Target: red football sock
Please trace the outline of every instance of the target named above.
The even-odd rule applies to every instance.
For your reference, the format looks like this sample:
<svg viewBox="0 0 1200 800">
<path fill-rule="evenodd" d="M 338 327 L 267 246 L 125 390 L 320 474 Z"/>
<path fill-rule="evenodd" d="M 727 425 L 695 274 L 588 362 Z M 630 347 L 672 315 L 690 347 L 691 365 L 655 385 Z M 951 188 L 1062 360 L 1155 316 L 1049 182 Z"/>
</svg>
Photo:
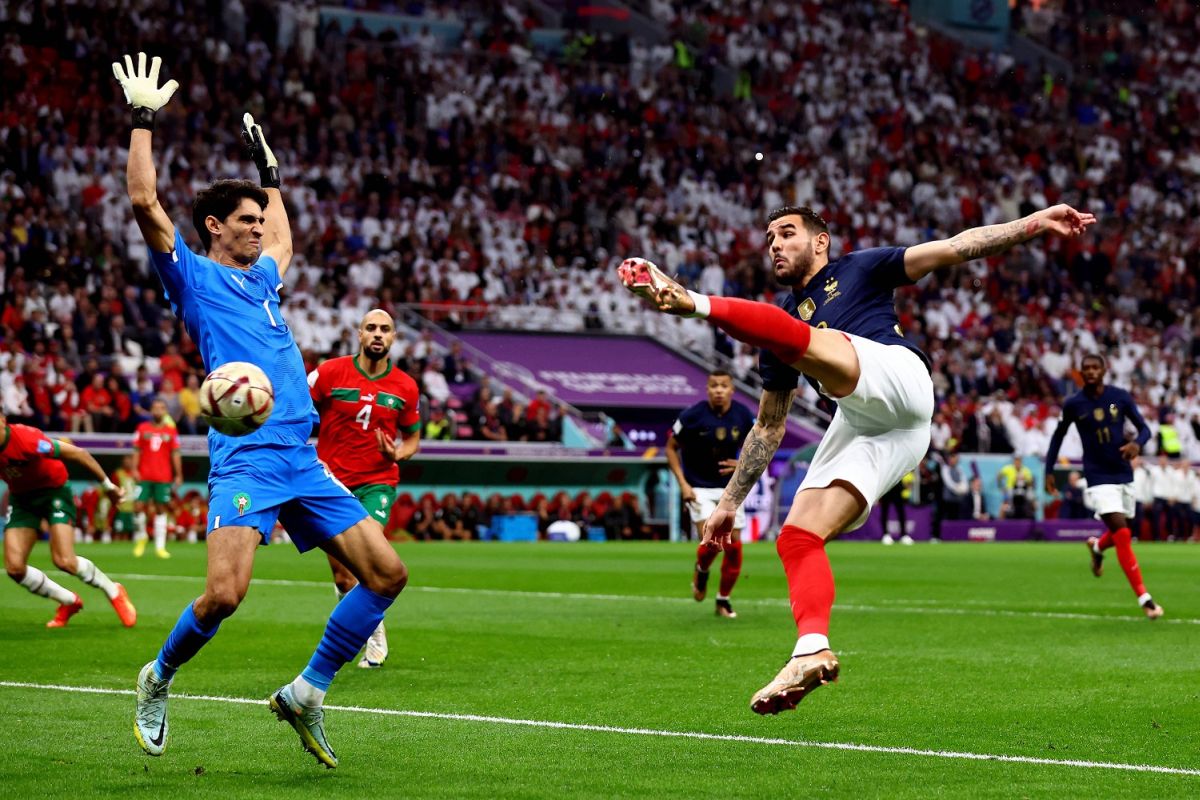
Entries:
<svg viewBox="0 0 1200 800">
<path fill-rule="evenodd" d="M 795 526 L 785 524 L 776 543 L 778 553 L 783 563 L 788 583 L 791 605 L 799 636 L 814 633 L 828 636 L 830 615 L 835 595 L 834 578 L 825 549 L 825 541 L 815 534 Z"/>
<path fill-rule="evenodd" d="M 708 572 L 720 550 L 718 547 L 712 546 L 703 543 L 698 546 L 697 553 L 697 563 L 702 571 Z"/>
<path fill-rule="evenodd" d="M 1117 553 L 1117 557 L 1130 585 L 1136 596 L 1140 597 L 1147 592 L 1141 576 L 1140 569 L 1132 548 L 1131 541 L 1132 534 L 1129 528 L 1125 527 L 1115 532 L 1112 537 Z"/>
<path fill-rule="evenodd" d="M 1097 544 L 1097 548 L 1101 551 L 1111 548 L 1114 544 L 1113 535 L 1110 531 L 1105 531 L 1099 538 Z"/>
<path fill-rule="evenodd" d="M 739 532 L 735 530 L 733 540 L 724 549 L 724 555 L 721 566 L 718 596 L 728 598 L 740 575 L 743 558 L 743 547 L 740 538 L 738 538 Z"/>
<path fill-rule="evenodd" d="M 738 340 L 769 350 L 787 364 L 794 364 L 807 352 L 811 336 L 811 327 L 806 323 L 793 317 L 781 308 L 772 304 L 733 298 L 710 296 L 711 310 L 707 318 Z"/>
</svg>

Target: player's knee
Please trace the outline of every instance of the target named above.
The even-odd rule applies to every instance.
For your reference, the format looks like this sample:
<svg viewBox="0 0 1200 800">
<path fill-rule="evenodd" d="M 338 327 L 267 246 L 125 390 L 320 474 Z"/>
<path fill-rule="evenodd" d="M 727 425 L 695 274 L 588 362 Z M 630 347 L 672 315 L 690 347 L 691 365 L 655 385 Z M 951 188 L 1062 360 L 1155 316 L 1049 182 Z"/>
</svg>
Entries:
<svg viewBox="0 0 1200 800">
<path fill-rule="evenodd" d="M 207 620 L 220 620 L 231 616 L 238 608 L 245 594 L 232 587 L 226 586 L 224 587 L 212 587 L 206 592 L 202 603 L 198 604 L 197 610 L 204 612 L 196 615 L 202 616 Z"/>
<path fill-rule="evenodd" d="M 352 590 L 358 583 L 356 579 L 351 574 L 339 572 L 334 578 L 334 582 L 337 589 L 343 595 Z"/>
<path fill-rule="evenodd" d="M 67 573 L 74 574 L 77 568 L 76 557 L 72 554 L 68 554 L 52 553 L 52 561 L 56 568 Z"/>
<path fill-rule="evenodd" d="M 407 568 L 397 557 L 392 564 L 382 565 L 375 571 L 367 585 L 369 589 L 377 594 L 387 597 L 396 597 L 404 588 L 407 582 L 408 576 Z"/>
<path fill-rule="evenodd" d="M 22 564 L 8 563 L 6 559 L 5 569 L 8 576 L 14 581 L 20 583 L 24 578 L 26 574 L 26 567 Z"/>
</svg>

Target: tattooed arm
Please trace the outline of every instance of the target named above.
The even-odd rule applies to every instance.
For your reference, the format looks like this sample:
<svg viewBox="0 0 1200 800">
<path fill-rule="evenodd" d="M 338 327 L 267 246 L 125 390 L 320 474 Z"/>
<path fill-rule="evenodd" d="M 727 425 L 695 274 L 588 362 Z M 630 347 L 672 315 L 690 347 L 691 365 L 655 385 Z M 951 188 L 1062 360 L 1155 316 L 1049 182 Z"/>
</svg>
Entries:
<svg viewBox="0 0 1200 800">
<path fill-rule="evenodd" d="M 791 405 L 794 390 L 764 390 L 760 402 L 759 413 L 755 424 L 745 439 L 737 465 L 716 508 L 705 522 L 702 541 L 711 546 L 720 546 L 730 541 L 736 512 L 768 465 L 782 442 L 785 432 L 787 412 Z"/>
<path fill-rule="evenodd" d="M 1000 254 L 1019 244 L 1046 233 L 1069 237 L 1081 235 L 1096 220 L 1093 214 L 1077 211 L 1063 203 L 1008 223 L 972 228 L 948 239 L 930 242 L 907 248 L 904 260 L 905 272 L 914 282 L 936 269 L 956 265 L 979 258 Z"/>
<path fill-rule="evenodd" d="M 735 510 L 743 502 L 770 462 L 781 443 L 785 432 L 786 417 L 795 391 L 763 390 L 757 420 L 744 442 L 736 468 L 722 496 L 720 503 Z"/>
</svg>

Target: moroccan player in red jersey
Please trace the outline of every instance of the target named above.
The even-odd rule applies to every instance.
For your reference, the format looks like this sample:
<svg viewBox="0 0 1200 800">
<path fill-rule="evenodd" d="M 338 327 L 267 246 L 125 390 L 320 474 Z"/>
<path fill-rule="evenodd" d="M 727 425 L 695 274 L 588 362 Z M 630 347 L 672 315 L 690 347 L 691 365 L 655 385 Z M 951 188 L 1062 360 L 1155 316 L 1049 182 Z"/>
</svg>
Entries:
<svg viewBox="0 0 1200 800">
<path fill-rule="evenodd" d="M 929 359 L 901 332 L 894 302 L 894 289 L 914 283 L 932 271 L 1003 252 L 1041 235 L 1079 236 L 1096 220 L 1092 214 L 1060 204 L 1012 222 L 970 229 L 948 239 L 906 247 L 869 248 L 831 259 L 829 226 L 807 207 L 785 207 L 770 213 L 765 238 L 776 281 L 792 290 L 782 294 L 779 306 L 689 292 L 644 259 L 627 259 L 618 270 L 621 283 L 665 312 L 707 318 L 736 339 L 764 348 L 759 362 L 764 388 L 757 421 L 741 450 L 738 465 L 704 530 L 704 541 L 728 542 L 737 509 L 773 457 L 782 440 L 787 413 L 801 374 L 838 407 L 795 497 L 776 544 L 786 574 L 798 638 L 792 654 L 775 678 L 752 697 L 751 708 L 758 714 L 772 714 L 794 708 L 809 692 L 836 679 L 841 665 L 829 646 L 829 622 L 835 594 L 833 575 L 825 549 L 826 540 L 861 526 L 882 495 L 919 464 L 928 449 L 934 401 Z"/>
<path fill-rule="evenodd" d="M 91 455 L 84 450 L 67 442 L 46 437 L 40 430 L 24 425 L 12 425 L 0 414 L 0 469 L 9 488 L 10 510 L 4 537 L 4 560 L 8 576 L 33 593 L 59 602 L 58 612 L 46 627 L 63 628 L 72 616 L 83 609 L 79 596 L 55 582 L 39 569 L 28 565 L 28 557 L 37 539 L 43 519 L 49 523 L 51 557 L 58 568 L 103 591 L 127 628 L 136 623 L 136 611 L 123 587 L 113 582 L 89 560 L 74 553 L 75 500 L 67 483 L 68 474 L 64 459 L 80 465 L 98 480 L 115 504 L 121 500 L 121 492 Z"/>
<path fill-rule="evenodd" d="M 317 446 L 318 455 L 336 478 L 356 495 L 370 516 L 382 526 L 388 521 L 399 478 L 398 462 L 409 459 L 418 451 L 420 438 L 419 393 L 414 379 L 392 365 L 388 356 L 395 337 L 394 322 L 388 313 L 376 308 L 364 316 L 358 330 L 360 350 L 355 356 L 345 356 L 324 362 L 308 376 L 311 395 L 321 420 Z M 359 667 L 370 668 L 381 666 L 388 653 L 385 629 L 382 621 L 367 642 Z M 338 559 L 328 556 L 339 599 L 355 586 L 358 580 Z"/>
<path fill-rule="evenodd" d="M 139 424 L 134 433 L 133 472 L 139 481 L 135 522 L 134 555 L 140 557 L 144 552 L 147 540 L 147 515 L 152 515 L 156 554 L 160 558 L 170 558 L 166 548 L 168 525 L 167 511 L 170 505 L 172 491 L 182 484 L 182 465 L 179 436 L 176 427 L 168 415 L 165 401 L 156 398 L 149 407 L 152 419 Z"/>
</svg>

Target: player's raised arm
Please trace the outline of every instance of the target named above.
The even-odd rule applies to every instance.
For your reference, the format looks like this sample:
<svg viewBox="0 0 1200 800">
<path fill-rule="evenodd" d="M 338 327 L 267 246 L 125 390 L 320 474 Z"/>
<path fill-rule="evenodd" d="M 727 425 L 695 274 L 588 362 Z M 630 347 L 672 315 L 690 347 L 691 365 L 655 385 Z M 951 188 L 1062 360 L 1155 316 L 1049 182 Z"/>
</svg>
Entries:
<svg viewBox="0 0 1200 800">
<path fill-rule="evenodd" d="M 152 59 L 147 70 L 146 53 L 138 53 L 136 69 L 132 56 L 124 55 L 124 66 L 119 62 L 113 62 L 113 73 L 119 83 L 132 110 L 132 129 L 127 168 L 127 190 L 132 203 L 135 218 L 149 247 L 156 252 L 167 253 L 174 249 L 175 227 L 157 199 L 156 172 L 152 158 L 152 135 L 155 113 L 167 103 L 178 87 L 178 83 L 173 79 L 158 88 L 158 81 L 161 59 L 157 56 Z"/>
<path fill-rule="evenodd" d="M 730 537 L 737 508 L 742 504 L 770 462 L 782 442 L 786 429 L 786 420 L 795 389 L 779 390 L 765 389 L 762 394 L 757 419 L 745 440 L 735 469 L 714 512 L 710 515 L 705 525 L 703 536 L 704 541 L 721 543 Z"/>
<path fill-rule="evenodd" d="M 293 252 L 293 246 L 289 220 L 280 190 L 280 179 L 277 159 L 266 142 L 261 126 L 254 121 L 252 115 L 245 113 L 243 119 L 242 138 L 260 174 L 260 184 L 267 193 L 269 201 L 264 213 L 265 218 L 263 242 L 263 254 L 272 257 L 276 262 L 281 279 L 287 271 Z"/>
<path fill-rule="evenodd" d="M 1079 236 L 1097 220 L 1093 214 L 1078 211 L 1065 204 L 1059 204 L 1012 222 L 969 229 L 949 239 L 929 242 L 907 248 L 904 260 L 905 272 L 914 282 L 936 269 L 953 266 L 979 258 L 1000 254 L 1023 242 L 1047 233 L 1068 237 Z"/>
</svg>

